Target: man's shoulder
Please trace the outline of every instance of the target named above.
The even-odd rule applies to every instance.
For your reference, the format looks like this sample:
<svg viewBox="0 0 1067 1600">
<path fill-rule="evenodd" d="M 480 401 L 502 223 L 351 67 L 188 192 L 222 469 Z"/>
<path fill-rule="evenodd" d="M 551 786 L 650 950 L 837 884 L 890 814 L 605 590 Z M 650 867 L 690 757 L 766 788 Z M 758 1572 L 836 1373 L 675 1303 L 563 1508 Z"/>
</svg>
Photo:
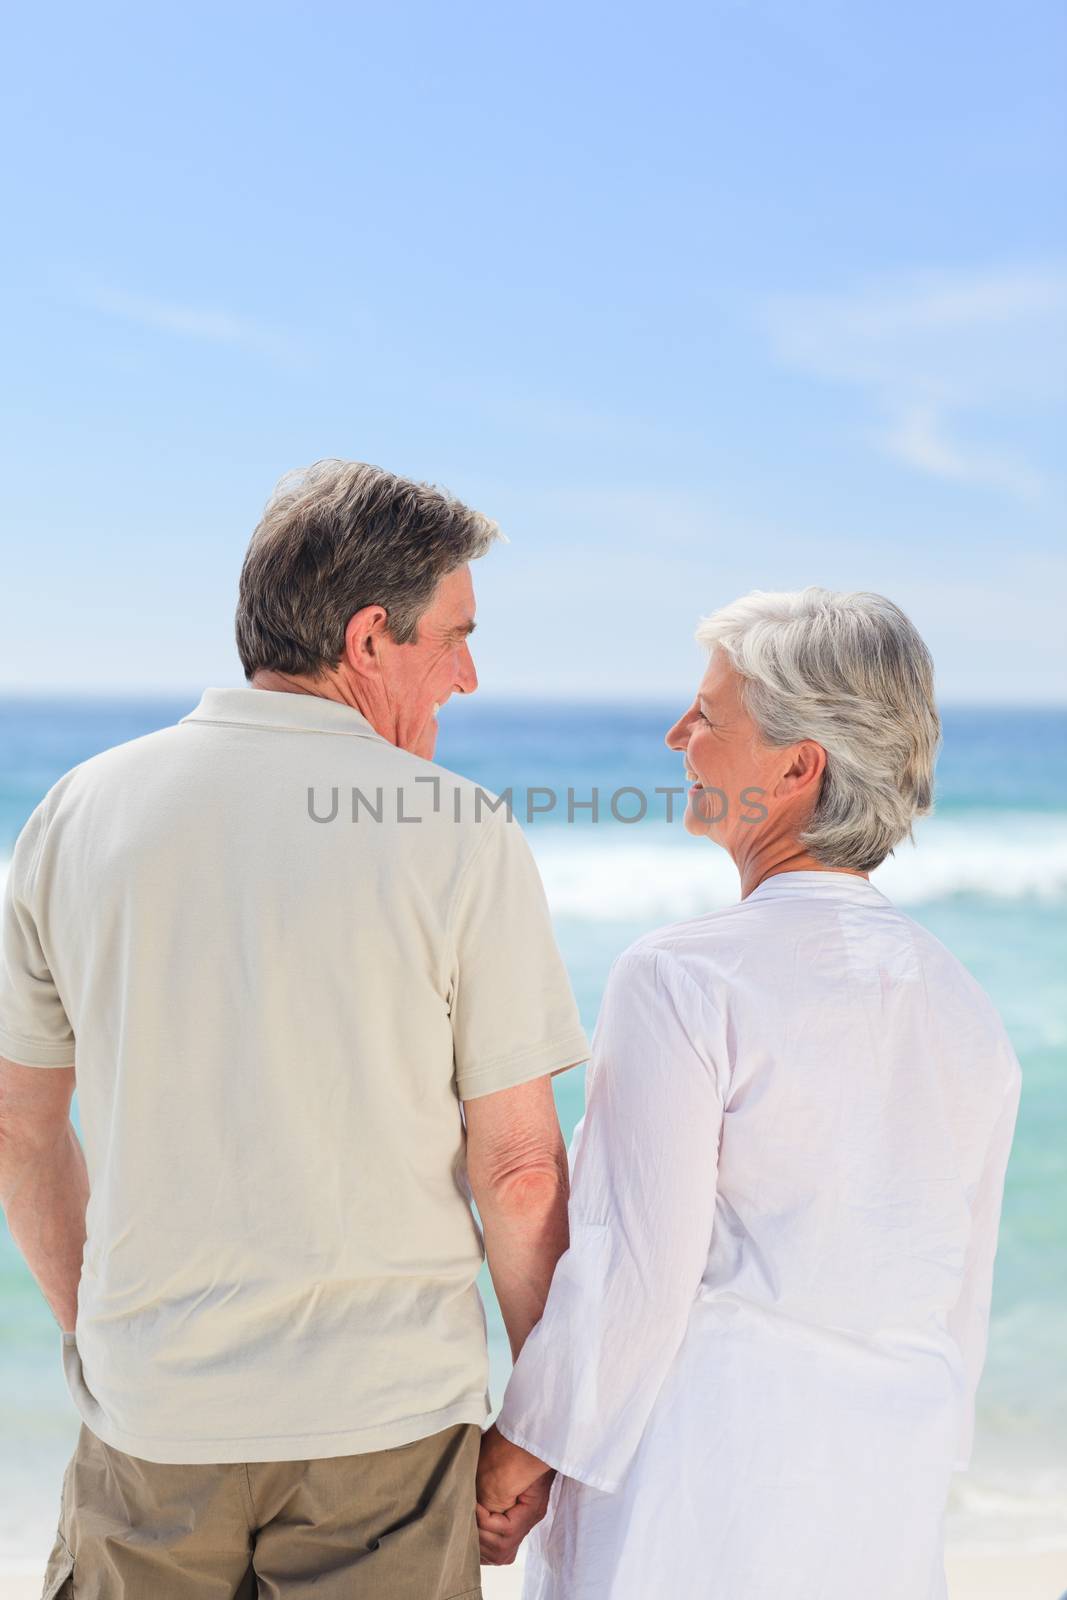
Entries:
<svg viewBox="0 0 1067 1600">
<path fill-rule="evenodd" d="M 388 749 L 395 760 L 398 774 L 412 784 L 421 783 L 431 792 L 437 791 L 450 802 L 449 816 L 458 813 L 469 814 L 471 819 L 499 812 L 511 816 L 511 796 L 509 790 L 498 793 L 471 778 L 405 750 L 389 745 Z"/>
<path fill-rule="evenodd" d="M 358 822 L 385 824 L 409 837 L 431 835 L 440 849 L 449 838 L 463 855 L 470 855 L 497 826 L 512 820 L 511 796 L 506 790 L 501 795 L 472 779 L 398 747 L 380 741 L 365 746 L 348 768 L 336 768 L 328 793 L 318 797 L 318 803 Z"/>
<path fill-rule="evenodd" d="M 109 747 L 90 756 L 70 769 L 49 788 L 37 809 L 47 815 L 68 800 L 73 800 L 93 791 L 125 782 L 136 775 L 139 768 L 156 770 L 167 749 L 177 749 L 180 738 L 179 725 L 171 725 Z"/>
<path fill-rule="evenodd" d="M 120 800 L 144 791 L 149 774 L 157 774 L 164 763 L 162 757 L 166 743 L 178 733 L 176 726 L 154 731 L 96 753 L 69 769 L 53 783 L 33 809 L 20 831 L 12 860 L 24 876 L 33 873 L 37 864 L 53 856 L 85 828 L 98 828 L 100 819 L 111 817 Z"/>
</svg>

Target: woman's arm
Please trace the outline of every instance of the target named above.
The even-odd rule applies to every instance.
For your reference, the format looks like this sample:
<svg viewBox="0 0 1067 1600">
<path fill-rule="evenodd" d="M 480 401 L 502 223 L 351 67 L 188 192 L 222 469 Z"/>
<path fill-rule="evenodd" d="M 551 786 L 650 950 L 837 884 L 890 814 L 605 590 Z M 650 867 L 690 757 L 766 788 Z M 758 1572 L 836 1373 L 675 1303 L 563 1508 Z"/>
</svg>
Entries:
<svg viewBox="0 0 1067 1600">
<path fill-rule="evenodd" d="M 586 1116 L 577 1141 L 570 1213 L 570 1247 L 556 1267 L 544 1315 L 521 1349 L 493 1437 L 487 1436 L 483 1491 L 501 1498 L 518 1493 L 550 1466 L 605 1492 L 616 1489 L 639 1442 L 661 1385 L 680 1345 L 707 1260 L 715 1205 L 718 1148 L 723 1116 L 725 1041 L 721 1020 L 696 982 L 669 951 L 641 946 L 619 958 L 609 978 L 594 1043 Z"/>
<path fill-rule="evenodd" d="M 992 1293 L 992 1282 L 1004 1185 L 1019 1103 L 1021 1082 L 1019 1068 L 1013 1053 L 1006 1047 L 1007 1079 L 1002 1106 L 991 1136 L 982 1172 L 975 1193 L 970 1197 L 971 1225 L 960 1298 L 948 1318 L 949 1329 L 960 1349 L 964 1363 L 965 1389 L 955 1467 L 959 1472 L 968 1469 L 973 1443 L 975 1397 L 985 1358 Z"/>
</svg>

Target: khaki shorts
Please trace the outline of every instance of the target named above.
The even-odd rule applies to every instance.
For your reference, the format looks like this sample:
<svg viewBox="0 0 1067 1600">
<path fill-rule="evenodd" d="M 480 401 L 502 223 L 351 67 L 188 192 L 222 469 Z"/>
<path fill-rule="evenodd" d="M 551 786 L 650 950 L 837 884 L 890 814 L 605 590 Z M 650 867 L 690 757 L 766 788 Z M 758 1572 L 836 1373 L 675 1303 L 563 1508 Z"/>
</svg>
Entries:
<svg viewBox="0 0 1067 1600">
<path fill-rule="evenodd" d="M 42 1600 L 286 1600 L 470 1600 L 481 1595 L 474 1487 L 480 1428 L 461 1423 L 415 1443 L 379 1452 L 305 1461 L 207 1465 L 157 1464 L 141 1460 L 105 1445 L 84 1425 L 64 1478 L 59 1531 L 46 1573 Z"/>
</svg>

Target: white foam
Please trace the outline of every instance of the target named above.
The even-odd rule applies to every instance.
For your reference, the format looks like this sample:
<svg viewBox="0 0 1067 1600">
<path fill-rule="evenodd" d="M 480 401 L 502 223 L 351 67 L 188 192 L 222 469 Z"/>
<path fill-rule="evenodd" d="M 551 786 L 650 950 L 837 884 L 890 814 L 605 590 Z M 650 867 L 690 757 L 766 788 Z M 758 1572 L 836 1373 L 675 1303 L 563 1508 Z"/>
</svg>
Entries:
<svg viewBox="0 0 1067 1600">
<path fill-rule="evenodd" d="M 587 921 L 631 921 L 684 919 L 738 900 L 738 874 L 724 851 L 661 825 L 651 824 L 631 828 L 531 829 L 530 836 L 554 914 Z M 872 876 L 874 883 L 896 903 L 909 906 L 960 895 L 974 895 L 1001 901 L 1067 902 L 1067 816 L 986 812 L 973 818 L 929 819 L 921 825 L 916 846 L 906 844 Z"/>
<path fill-rule="evenodd" d="M 1062 1471 L 1032 1462 L 999 1469 L 995 1462 L 987 1461 L 969 1473 L 953 1476 L 947 1515 L 947 1536 L 956 1548 L 975 1550 L 1000 1546 L 1036 1552 L 1061 1546 L 1067 1521 L 1067 1477 Z"/>
<path fill-rule="evenodd" d="M 535 827 L 527 829 L 553 912 L 562 917 L 599 922 L 681 919 L 736 902 L 739 878 L 724 850 L 685 835 L 680 826 L 649 822 L 632 826 Z M 872 881 L 898 905 L 915 905 L 968 894 L 998 901 L 1067 902 L 1067 815 L 985 811 L 969 817 L 931 818 L 918 825 L 916 845 L 902 844 L 895 855 L 873 874 Z M 0 892 L 10 863 L 0 860 Z"/>
</svg>

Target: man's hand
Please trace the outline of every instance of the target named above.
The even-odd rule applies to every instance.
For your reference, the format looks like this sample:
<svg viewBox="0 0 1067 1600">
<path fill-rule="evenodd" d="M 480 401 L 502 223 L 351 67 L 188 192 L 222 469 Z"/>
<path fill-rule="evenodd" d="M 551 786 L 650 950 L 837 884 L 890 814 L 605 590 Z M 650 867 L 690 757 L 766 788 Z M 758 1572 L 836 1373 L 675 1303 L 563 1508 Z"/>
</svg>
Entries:
<svg viewBox="0 0 1067 1600">
<path fill-rule="evenodd" d="M 551 1487 L 555 1474 L 550 1470 L 520 1494 L 510 1510 L 503 1512 L 490 1511 L 480 1503 L 476 1507 L 482 1565 L 504 1565 L 513 1563 L 520 1545 L 530 1531 L 546 1514 Z"/>
<path fill-rule="evenodd" d="M 506 1440 L 493 1425 L 483 1435 L 476 1485 L 477 1517 L 483 1564 L 509 1564 L 514 1561 L 519 1546 L 533 1526 L 544 1517 L 554 1473 L 544 1461 Z"/>
</svg>

